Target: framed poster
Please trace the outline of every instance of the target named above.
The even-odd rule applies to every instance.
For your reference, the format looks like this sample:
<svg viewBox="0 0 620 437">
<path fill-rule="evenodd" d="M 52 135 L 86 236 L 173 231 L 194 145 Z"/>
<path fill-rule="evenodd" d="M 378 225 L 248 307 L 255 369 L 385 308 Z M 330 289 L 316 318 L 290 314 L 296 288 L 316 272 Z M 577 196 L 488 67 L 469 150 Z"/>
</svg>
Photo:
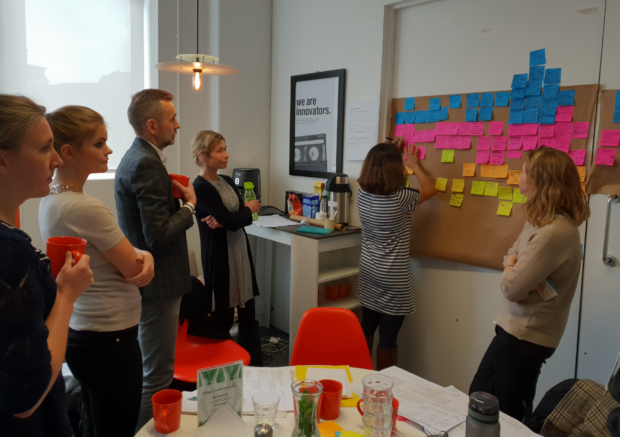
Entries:
<svg viewBox="0 0 620 437">
<path fill-rule="evenodd" d="M 345 78 L 345 69 L 294 76 L 291 77 L 290 149 L 289 166 L 289 175 L 294 175 L 311 177 L 328 178 L 331 173 L 342 173 L 343 151 L 343 141 Z"/>
</svg>

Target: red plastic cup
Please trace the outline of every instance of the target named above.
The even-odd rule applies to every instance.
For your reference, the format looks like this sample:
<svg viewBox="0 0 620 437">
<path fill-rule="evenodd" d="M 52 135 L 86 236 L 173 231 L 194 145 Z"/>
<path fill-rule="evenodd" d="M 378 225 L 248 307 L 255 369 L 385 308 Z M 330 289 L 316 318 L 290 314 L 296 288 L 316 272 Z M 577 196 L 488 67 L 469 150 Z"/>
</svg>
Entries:
<svg viewBox="0 0 620 437">
<path fill-rule="evenodd" d="M 178 181 L 182 186 L 187 187 L 189 184 L 189 177 L 181 175 L 173 174 L 168 174 L 172 184 L 172 182 L 173 181 Z M 180 190 L 173 184 L 172 185 L 173 195 L 174 198 L 180 199 L 184 198 Z"/>
<path fill-rule="evenodd" d="M 393 423 L 393 427 L 392 430 L 395 431 L 397 430 L 398 411 L 399 407 L 399 401 L 395 398 L 393 398 L 392 404 L 393 410 L 392 419 Z M 358 400 L 357 407 L 358 411 L 363 417 L 364 413 L 363 411 L 360 407 L 360 404 L 364 402 L 363 398 Z"/>
<path fill-rule="evenodd" d="M 75 263 L 79 262 L 83 253 L 86 251 L 87 241 L 83 239 L 75 237 L 49 237 L 46 243 L 46 255 L 50 258 L 51 272 L 55 279 L 65 263 L 66 252 L 71 252 Z"/>
<path fill-rule="evenodd" d="M 328 299 L 331 300 L 337 300 L 339 297 L 339 288 L 338 284 L 327 284 L 325 290 L 326 288 L 326 294 Z"/>
<path fill-rule="evenodd" d="M 329 420 L 338 419 L 340 412 L 343 386 L 340 382 L 333 380 L 322 380 L 318 381 L 323 385 L 323 391 L 321 399 L 319 418 L 325 420 Z"/>
<path fill-rule="evenodd" d="M 152 405 L 155 428 L 158 433 L 170 433 L 179 430 L 181 419 L 182 393 L 177 390 L 170 389 L 157 392 L 156 394 L 152 396 Z"/>
</svg>

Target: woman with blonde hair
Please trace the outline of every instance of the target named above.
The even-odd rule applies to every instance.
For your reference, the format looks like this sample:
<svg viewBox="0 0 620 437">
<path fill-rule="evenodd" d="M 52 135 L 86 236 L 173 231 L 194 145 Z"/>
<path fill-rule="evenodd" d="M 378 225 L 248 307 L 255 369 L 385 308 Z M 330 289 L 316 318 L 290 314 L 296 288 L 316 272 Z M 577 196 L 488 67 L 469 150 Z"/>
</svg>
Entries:
<svg viewBox="0 0 620 437">
<path fill-rule="evenodd" d="M 113 152 L 107 145 L 107 131 L 103 117 L 94 110 L 80 106 L 65 106 L 45 115 L 54 135 L 54 148 L 65 163 L 57 170 L 49 195 L 42 200 L 39 211 L 39 222 L 43 239 L 55 236 L 69 236 L 83 238 L 88 242 L 86 252 L 90 256 L 95 282 L 75 303 L 70 323 L 66 360 L 73 374 L 82 385 L 84 402 L 83 415 L 85 429 L 88 435 L 93 429 L 96 436 L 134 436 L 140 408 L 142 389 L 142 357 L 138 339 L 138 326 L 141 314 L 141 296 L 138 287 L 147 285 L 154 276 L 152 254 L 133 247 L 121 230 L 113 214 L 102 201 L 83 192 L 89 174 L 106 172 L 108 168 L 108 156 Z"/>
<path fill-rule="evenodd" d="M 504 259 L 504 270 L 501 277 L 500 288 L 504 298 L 499 315 L 495 318 L 496 334 L 482 360 L 470 388 L 470 394 L 477 391 L 491 393 L 499 399 L 500 410 L 520 421 L 532 411 L 538 377 L 543 364 L 552 356 L 559 344 L 564 332 L 578 281 L 581 258 L 579 227 L 589 216 L 590 212 L 575 164 L 567 153 L 545 147 L 541 147 L 529 154 L 523 166 L 519 186 L 520 192 L 527 197 L 524 211 L 527 219 L 522 232 Z"/>
<path fill-rule="evenodd" d="M 258 212 L 261 206 L 258 200 L 245 202 L 235 187 L 230 176 L 218 175 L 218 170 L 225 169 L 228 163 L 227 143 L 222 135 L 210 130 L 197 132 L 192 140 L 191 145 L 192 154 L 201 171 L 193 183 L 197 199 L 196 215 L 199 225 L 203 270 L 208 303 L 215 295 L 215 310 L 212 315 L 220 325 L 228 331 L 232 326 L 234 319 L 234 308 L 237 308 L 239 324 L 238 343 L 250 353 L 252 366 L 262 366 L 262 354 L 258 323 L 255 319 L 255 296 L 259 295 L 248 239 L 243 228 L 252 224 L 252 213 Z"/>
</svg>

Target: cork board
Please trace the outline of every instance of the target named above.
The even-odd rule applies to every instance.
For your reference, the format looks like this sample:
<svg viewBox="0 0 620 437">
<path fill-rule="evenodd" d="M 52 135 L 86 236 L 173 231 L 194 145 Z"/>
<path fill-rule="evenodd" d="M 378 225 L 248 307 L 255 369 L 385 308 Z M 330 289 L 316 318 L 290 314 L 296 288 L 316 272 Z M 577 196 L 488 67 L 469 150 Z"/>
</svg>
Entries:
<svg viewBox="0 0 620 437">
<path fill-rule="evenodd" d="M 485 181 L 498 182 L 500 186 L 518 187 L 507 184 L 507 178 L 481 177 L 481 165 L 475 165 L 475 177 L 463 177 L 463 163 L 475 163 L 479 136 L 471 136 L 471 148 L 455 150 L 454 163 L 441 163 L 442 149 L 435 149 L 435 143 L 417 143 L 426 148 L 426 158 L 420 162 L 432 178 L 448 178 L 446 192 L 438 191 L 436 196 L 423 204 L 413 213 L 410 252 L 412 256 L 426 256 L 465 263 L 498 270 L 503 269 L 503 257 L 516 240 L 526 222 L 521 203 L 514 203 L 510 217 L 497 215 L 500 200 L 496 197 L 470 195 L 473 181 Z M 566 87 L 560 87 L 560 90 L 575 90 L 575 103 L 572 122 L 590 122 L 588 138 L 571 138 L 570 150 L 587 150 L 587 144 L 593 139 L 594 109 L 598 88 L 597 84 Z M 450 206 L 452 179 L 465 179 L 464 198 L 461 207 Z M 415 110 L 429 110 L 430 98 L 440 98 L 441 108 L 449 106 L 449 95 L 415 97 Z M 509 107 L 494 106 L 492 121 L 504 121 L 502 136 L 508 137 Z M 467 94 L 461 94 L 461 108 L 448 110 L 448 122 L 465 122 Z M 405 98 L 392 99 L 390 136 L 394 138 L 396 113 L 404 112 Z M 525 157 L 524 152 L 521 159 L 505 159 L 504 164 L 509 164 L 509 170 L 521 170 Z M 436 129 L 436 123 L 415 124 L 415 130 Z M 410 186 L 414 188 L 420 187 L 415 176 L 410 176 Z M 588 174 L 591 157 L 586 151 L 585 166 Z M 484 135 L 488 137 L 489 122 L 485 120 Z"/>
<path fill-rule="evenodd" d="M 590 194 L 611 194 L 620 195 L 620 155 L 617 155 L 613 166 L 609 166 L 592 164 L 592 169 L 586 184 L 586 191 Z M 599 109 L 600 111 L 599 124 L 596 137 L 596 142 L 597 148 L 600 143 L 601 135 L 602 130 L 620 130 L 620 123 L 612 123 L 613 117 L 616 94 L 616 90 L 605 90 L 600 93 L 599 100 Z"/>
</svg>

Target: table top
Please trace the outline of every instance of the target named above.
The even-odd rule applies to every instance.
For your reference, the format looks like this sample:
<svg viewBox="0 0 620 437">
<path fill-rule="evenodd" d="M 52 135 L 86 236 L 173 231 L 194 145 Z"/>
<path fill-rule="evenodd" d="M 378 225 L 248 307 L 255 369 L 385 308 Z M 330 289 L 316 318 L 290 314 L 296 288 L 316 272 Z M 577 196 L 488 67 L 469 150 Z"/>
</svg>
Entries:
<svg viewBox="0 0 620 437">
<path fill-rule="evenodd" d="M 300 225 L 292 225 L 288 226 L 284 226 L 273 228 L 285 232 L 308 238 L 319 240 L 339 237 L 356 234 L 360 234 L 362 230 L 341 231 L 335 230 L 328 234 L 324 235 L 318 234 L 300 233 L 296 232 Z M 304 225 L 313 227 L 320 228 L 319 226 L 311 225 Z"/>
<path fill-rule="evenodd" d="M 364 434 L 362 420 L 357 408 L 351 407 L 341 408 L 340 417 L 334 420 L 334 421 L 346 430 Z M 197 421 L 197 416 L 183 414 L 181 418 L 181 426 L 175 433 L 166 434 L 172 437 L 190 437 L 196 435 Z M 286 417 L 277 419 L 276 428 L 274 431 L 274 437 L 290 437 L 293 431 L 294 423 L 294 412 L 287 412 Z M 413 426 L 406 422 L 399 421 L 397 427 L 401 435 L 405 437 L 427 437 L 424 433 Z M 165 436 L 154 429 L 154 421 L 150 420 L 136 435 L 136 437 L 159 436 Z M 354 381 L 361 380 L 364 376 L 374 372 L 369 370 L 356 368 L 350 368 L 352 377 Z M 243 415 L 242 418 L 249 425 L 248 432 L 248 437 L 253 435 L 253 430 L 255 426 L 255 419 L 253 415 Z M 290 369 L 292 381 L 296 379 L 294 373 L 296 368 L 291 365 Z"/>
</svg>

